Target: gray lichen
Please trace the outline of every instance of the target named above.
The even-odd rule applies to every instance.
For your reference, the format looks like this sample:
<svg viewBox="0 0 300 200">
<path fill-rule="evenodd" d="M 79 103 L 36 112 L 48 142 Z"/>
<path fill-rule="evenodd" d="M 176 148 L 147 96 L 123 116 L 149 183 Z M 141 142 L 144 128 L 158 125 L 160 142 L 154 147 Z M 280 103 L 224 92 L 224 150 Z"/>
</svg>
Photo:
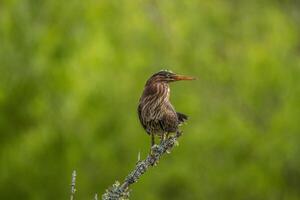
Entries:
<svg viewBox="0 0 300 200">
<path fill-rule="evenodd" d="M 71 184 L 71 191 L 70 200 L 74 200 L 75 198 L 75 194 L 76 190 L 75 185 L 76 187 L 76 170 L 73 170 Z"/>
<path fill-rule="evenodd" d="M 160 159 L 165 153 L 169 153 L 172 148 L 176 145 L 178 144 L 177 139 L 181 136 L 181 132 L 179 130 L 175 135 L 171 136 L 163 141 L 158 145 L 154 145 L 151 149 L 151 151 L 148 155 L 145 160 L 140 160 L 140 156 L 138 156 L 138 160 L 134 169 L 129 175 L 125 178 L 124 183 L 120 184 L 117 180 L 113 185 L 113 186 L 106 190 L 105 194 L 102 195 L 102 200 L 128 200 L 130 191 L 129 188 L 130 185 L 138 181 L 139 178 L 146 172 L 148 168 L 156 165 Z"/>
</svg>

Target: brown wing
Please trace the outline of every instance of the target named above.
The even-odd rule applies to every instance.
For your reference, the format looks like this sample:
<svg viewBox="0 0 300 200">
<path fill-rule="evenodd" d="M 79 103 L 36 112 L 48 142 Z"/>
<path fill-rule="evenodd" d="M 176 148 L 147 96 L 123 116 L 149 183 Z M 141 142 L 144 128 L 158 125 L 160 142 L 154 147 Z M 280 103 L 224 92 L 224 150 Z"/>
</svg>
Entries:
<svg viewBox="0 0 300 200">
<path fill-rule="evenodd" d="M 159 122 L 161 126 L 161 127 L 164 131 L 165 132 L 176 132 L 178 128 L 179 123 L 177 115 L 177 113 L 172 110 L 170 110 L 164 114 L 162 118 Z"/>
<path fill-rule="evenodd" d="M 146 131 L 147 131 L 146 124 L 143 123 L 141 112 L 141 105 L 138 106 L 138 111 L 137 109 L 139 118 L 141 124 Z M 147 133 L 149 134 L 148 131 Z"/>
</svg>

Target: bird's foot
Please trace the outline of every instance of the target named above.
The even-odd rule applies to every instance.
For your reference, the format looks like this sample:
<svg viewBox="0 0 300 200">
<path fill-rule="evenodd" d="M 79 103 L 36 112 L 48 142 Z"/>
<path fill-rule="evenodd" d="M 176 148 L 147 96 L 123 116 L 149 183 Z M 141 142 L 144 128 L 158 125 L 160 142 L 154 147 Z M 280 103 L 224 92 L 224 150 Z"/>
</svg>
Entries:
<svg viewBox="0 0 300 200">
<path fill-rule="evenodd" d="M 162 144 L 166 139 L 167 141 L 167 133 L 163 133 L 161 136 L 160 144 Z"/>
<path fill-rule="evenodd" d="M 159 149 L 159 145 L 155 145 L 157 144 L 154 145 L 151 147 L 149 156 L 151 157 L 151 161 L 150 161 L 152 166 L 156 166 L 157 165 L 159 161 L 158 160 Z"/>
<path fill-rule="evenodd" d="M 155 155 L 157 151 L 157 150 L 159 147 L 159 146 L 155 144 L 151 146 L 150 151 L 150 155 Z"/>
<path fill-rule="evenodd" d="M 169 138 L 170 134 L 170 132 L 167 132 L 165 140 L 166 139 L 167 140 Z"/>
</svg>

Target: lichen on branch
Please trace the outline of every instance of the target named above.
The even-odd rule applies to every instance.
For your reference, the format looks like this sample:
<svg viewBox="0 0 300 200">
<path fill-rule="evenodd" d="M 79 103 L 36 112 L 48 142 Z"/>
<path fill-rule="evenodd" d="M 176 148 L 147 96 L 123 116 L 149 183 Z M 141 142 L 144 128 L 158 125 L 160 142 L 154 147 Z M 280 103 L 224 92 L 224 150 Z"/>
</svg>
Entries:
<svg viewBox="0 0 300 200">
<path fill-rule="evenodd" d="M 177 139 L 182 135 L 182 131 L 176 131 L 178 132 L 174 135 L 173 135 L 162 141 L 159 145 L 155 145 L 151 147 L 151 151 L 144 160 L 140 160 L 139 156 L 138 155 L 138 160 L 135 167 L 129 174 L 125 179 L 123 183 L 121 184 L 117 181 L 108 189 L 106 191 L 102 196 L 102 200 L 128 200 L 130 192 L 129 187 L 134 183 L 138 181 L 138 180 L 150 167 L 155 166 L 163 155 L 170 152 L 174 146 L 178 144 Z"/>
</svg>

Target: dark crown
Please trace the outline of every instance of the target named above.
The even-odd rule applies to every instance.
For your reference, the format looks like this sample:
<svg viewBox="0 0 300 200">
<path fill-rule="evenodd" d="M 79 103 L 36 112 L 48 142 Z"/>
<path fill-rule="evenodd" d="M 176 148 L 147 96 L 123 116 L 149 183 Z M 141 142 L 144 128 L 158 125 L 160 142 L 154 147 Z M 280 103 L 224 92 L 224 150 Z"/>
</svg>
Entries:
<svg viewBox="0 0 300 200">
<path fill-rule="evenodd" d="M 174 75 L 176 74 L 169 70 L 160 70 L 160 71 L 154 74 L 153 76 L 159 76 L 157 75 L 162 76 L 169 76 Z"/>
</svg>

